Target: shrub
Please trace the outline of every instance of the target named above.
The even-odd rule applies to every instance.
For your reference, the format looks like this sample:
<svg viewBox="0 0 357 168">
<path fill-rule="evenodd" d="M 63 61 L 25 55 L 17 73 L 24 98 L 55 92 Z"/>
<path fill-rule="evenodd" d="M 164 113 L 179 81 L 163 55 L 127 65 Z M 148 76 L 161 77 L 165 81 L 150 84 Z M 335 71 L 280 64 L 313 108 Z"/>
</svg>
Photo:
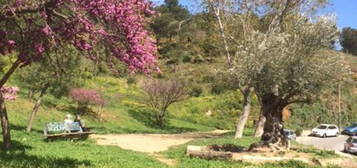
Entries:
<svg viewBox="0 0 357 168">
<path fill-rule="evenodd" d="M 301 128 L 297 128 L 295 132 L 296 134 L 296 136 L 301 136 L 303 131 L 303 129 Z"/>
<path fill-rule="evenodd" d="M 82 112 L 89 106 L 87 105 L 98 105 L 103 106 L 105 102 L 101 95 L 98 91 L 94 90 L 79 88 L 74 88 L 70 90 L 70 97 L 75 101 L 78 103 L 78 109 L 81 113 Z"/>
<path fill-rule="evenodd" d="M 186 87 L 181 81 L 175 80 L 161 80 L 153 79 L 153 80 L 145 82 L 145 84 L 143 88 L 142 88 L 145 94 L 145 103 L 149 106 L 155 111 L 156 115 L 156 119 L 158 126 L 162 127 L 165 125 L 165 121 L 167 114 L 167 108 L 172 104 L 181 101 L 186 98 L 187 93 L 186 88 Z"/>
<path fill-rule="evenodd" d="M 132 76 L 129 76 L 127 79 L 127 84 L 132 85 L 132 84 L 136 84 L 137 82 L 136 78 Z"/>
<path fill-rule="evenodd" d="M 201 87 L 197 85 L 193 86 L 192 86 L 190 90 L 189 95 L 193 97 L 199 97 L 203 92 L 203 91 L 202 87 Z"/>
</svg>

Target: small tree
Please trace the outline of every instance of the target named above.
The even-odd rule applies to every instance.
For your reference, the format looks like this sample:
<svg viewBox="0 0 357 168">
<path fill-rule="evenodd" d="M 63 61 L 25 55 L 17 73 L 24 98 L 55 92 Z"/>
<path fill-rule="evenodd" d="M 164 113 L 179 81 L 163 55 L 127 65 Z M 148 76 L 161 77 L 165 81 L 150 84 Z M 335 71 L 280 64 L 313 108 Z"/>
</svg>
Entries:
<svg viewBox="0 0 357 168">
<path fill-rule="evenodd" d="M 184 84 L 178 80 L 171 80 L 165 81 L 163 80 L 153 79 L 151 80 L 146 82 L 146 84 L 142 88 L 145 94 L 145 103 L 149 106 L 155 110 L 156 116 L 156 121 L 159 126 L 162 127 L 165 125 L 165 119 L 167 115 L 167 108 L 172 104 L 183 100 L 186 98 L 187 92 L 186 88 Z"/>
<path fill-rule="evenodd" d="M 98 91 L 94 90 L 79 88 L 72 88 L 70 92 L 70 96 L 73 100 L 77 102 L 78 106 L 78 112 L 82 114 L 89 105 L 98 105 L 101 107 L 103 106 L 105 102 L 101 95 Z"/>
<path fill-rule="evenodd" d="M 43 96 L 49 93 L 50 94 L 58 98 L 68 94 L 71 87 L 80 87 L 86 77 L 85 73 L 85 69 L 83 65 L 84 60 L 80 56 L 79 52 L 72 47 L 67 47 L 60 50 L 62 52 L 47 54 L 46 53 L 46 57 L 42 60 L 22 69 L 21 70 L 18 77 L 22 81 L 23 87 L 29 89 L 29 98 L 33 98 L 35 94 L 39 94 L 36 100 L 36 102 L 29 116 L 27 127 L 26 131 L 30 132 L 32 128 L 32 125 L 38 110 L 41 105 L 42 100 Z"/>
<path fill-rule="evenodd" d="M 348 28 L 343 28 L 343 29 L 340 36 L 340 42 L 344 52 L 350 53 L 356 56 L 357 56 L 357 29 L 352 29 L 354 28 L 346 27 Z"/>
</svg>

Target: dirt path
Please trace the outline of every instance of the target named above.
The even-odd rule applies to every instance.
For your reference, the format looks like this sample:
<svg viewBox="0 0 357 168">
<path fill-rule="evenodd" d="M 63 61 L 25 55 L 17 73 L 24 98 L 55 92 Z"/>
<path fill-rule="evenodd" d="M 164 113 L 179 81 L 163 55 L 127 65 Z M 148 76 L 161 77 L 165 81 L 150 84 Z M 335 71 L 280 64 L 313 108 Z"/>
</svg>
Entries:
<svg viewBox="0 0 357 168">
<path fill-rule="evenodd" d="M 98 135 L 96 134 L 89 136 L 93 139 L 100 145 L 105 145 L 118 146 L 124 149 L 126 149 L 153 154 L 158 152 L 167 151 L 170 147 L 184 144 L 190 141 L 195 139 L 210 138 L 220 136 L 225 133 L 230 132 L 226 130 L 214 130 L 216 131 L 208 132 L 187 133 L 177 134 L 116 134 Z"/>
<path fill-rule="evenodd" d="M 226 130 L 216 130 L 211 132 L 199 132 L 176 134 L 110 134 L 102 135 L 94 134 L 89 137 L 96 140 L 97 144 L 101 145 L 114 146 L 118 146 L 121 148 L 135 151 L 148 153 L 161 162 L 165 163 L 169 166 L 176 166 L 176 160 L 166 158 L 156 152 L 167 151 L 170 147 L 184 144 L 192 140 L 198 139 L 218 137 L 230 131 Z"/>
</svg>

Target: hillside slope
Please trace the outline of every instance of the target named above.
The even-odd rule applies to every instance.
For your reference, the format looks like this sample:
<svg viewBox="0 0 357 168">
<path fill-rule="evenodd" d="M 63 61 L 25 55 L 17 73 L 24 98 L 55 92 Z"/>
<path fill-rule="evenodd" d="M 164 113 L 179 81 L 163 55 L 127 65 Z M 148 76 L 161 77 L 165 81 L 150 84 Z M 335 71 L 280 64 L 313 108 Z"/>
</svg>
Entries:
<svg viewBox="0 0 357 168">
<path fill-rule="evenodd" d="M 93 112 L 85 115 L 83 117 L 87 125 L 94 128 L 95 132 L 104 133 L 131 133 L 135 132 L 146 133 L 169 133 L 176 132 L 199 131 L 205 131 L 215 129 L 211 126 L 207 126 L 182 120 L 177 118 L 173 115 L 169 115 L 169 125 L 164 128 L 160 128 L 156 127 L 151 111 L 141 102 L 142 93 L 141 94 L 137 84 L 127 84 L 126 79 L 121 79 L 110 77 L 96 77 L 96 78 L 87 82 L 86 87 L 98 90 L 102 93 L 106 101 L 105 107 L 101 110 L 97 107 L 94 106 L 90 107 Z M 43 104 L 40 108 L 34 122 L 34 130 L 41 131 L 46 122 L 61 122 L 66 114 L 76 114 L 76 110 L 77 104 L 68 98 L 65 97 L 58 99 L 50 95 L 46 95 L 43 100 Z M 7 102 L 7 107 L 9 114 L 9 119 L 13 128 L 18 128 L 25 129 L 28 117 L 33 107 L 35 102 L 27 98 L 27 90 L 22 88 L 16 100 Z M 174 109 L 170 111 L 178 111 L 180 110 Z"/>
</svg>

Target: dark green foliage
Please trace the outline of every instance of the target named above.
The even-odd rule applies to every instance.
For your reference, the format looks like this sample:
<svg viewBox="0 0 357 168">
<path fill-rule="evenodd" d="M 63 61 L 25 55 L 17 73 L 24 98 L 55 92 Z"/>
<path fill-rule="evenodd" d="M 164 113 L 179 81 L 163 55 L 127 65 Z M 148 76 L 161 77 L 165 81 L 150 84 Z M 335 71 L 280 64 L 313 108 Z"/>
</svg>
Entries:
<svg viewBox="0 0 357 168">
<path fill-rule="evenodd" d="M 222 93 L 227 90 L 225 86 L 223 85 L 217 84 L 219 83 L 215 83 L 212 85 L 211 92 L 211 93 L 215 94 L 219 94 Z"/>
<path fill-rule="evenodd" d="M 85 68 L 86 64 L 84 59 L 80 57 L 79 53 L 75 49 L 71 48 L 66 48 L 53 54 L 47 54 L 45 58 L 39 62 L 33 64 L 21 70 L 18 76 L 19 79 L 22 83 L 23 87 L 27 88 L 33 95 L 39 92 L 43 89 L 47 87 L 47 92 L 57 97 L 67 95 L 70 89 L 75 87 L 79 87 L 83 84 L 84 80 L 88 78 Z"/>
<path fill-rule="evenodd" d="M 165 0 L 165 4 L 162 5 L 156 8 L 155 10 L 160 13 L 160 16 L 155 18 L 153 23 L 151 26 L 158 39 L 165 38 L 172 38 L 172 36 L 176 35 L 178 27 L 177 23 L 181 21 L 186 19 L 190 17 L 190 15 L 189 11 L 182 6 L 178 4 L 178 0 Z"/>
<path fill-rule="evenodd" d="M 193 85 L 195 86 L 191 86 L 189 91 L 189 95 L 193 97 L 199 97 L 203 92 L 203 88 L 202 87 L 198 85 Z"/>
<path fill-rule="evenodd" d="M 357 56 L 357 29 L 352 28 L 348 27 L 344 28 L 343 29 L 340 38 L 340 42 L 344 52 L 353 54 L 353 55 Z"/>
<path fill-rule="evenodd" d="M 296 136 L 301 136 L 302 134 L 303 129 L 299 127 L 300 128 L 298 128 L 295 130 Z"/>
<path fill-rule="evenodd" d="M 218 34 L 212 33 L 215 31 L 214 20 L 210 15 L 202 13 L 193 15 L 185 8 L 177 3 L 177 0 L 170 0 L 155 9 L 159 14 L 154 20 L 151 26 L 156 36 L 159 46 L 159 50 L 160 58 L 167 64 L 194 63 L 194 64 L 213 61 L 211 59 L 220 55 L 219 48 L 216 36 Z"/>
<path fill-rule="evenodd" d="M 127 84 L 132 85 L 132 84 L 136 84 L 137 82 L 137 78 L 136 80 L 135 76 L 129 76 L 127 79 Z"/>
<path fill-rule="evenodd" d="M 306 105 L 298 104 L 291 107 L 292 116 L 290 118 L 287 123 L 289 128 L 304 128 L 309 129 L 315 127 L 319 124 L 323 123 L 327 123 L 336 124 L 342 127 L 342 128 L 352 123 L 357 121 L 357 104 L 356 106 L 357 99 L 357 95 L 353 92 L 354 84 L 343 83 L 341 93 L 341 113 L 338 112 L 338 97 L 337 86 L 333 88 L 327 88 L 322 95 L 319 100 L 315 101 L 315 103 Z"/>
</svg>

